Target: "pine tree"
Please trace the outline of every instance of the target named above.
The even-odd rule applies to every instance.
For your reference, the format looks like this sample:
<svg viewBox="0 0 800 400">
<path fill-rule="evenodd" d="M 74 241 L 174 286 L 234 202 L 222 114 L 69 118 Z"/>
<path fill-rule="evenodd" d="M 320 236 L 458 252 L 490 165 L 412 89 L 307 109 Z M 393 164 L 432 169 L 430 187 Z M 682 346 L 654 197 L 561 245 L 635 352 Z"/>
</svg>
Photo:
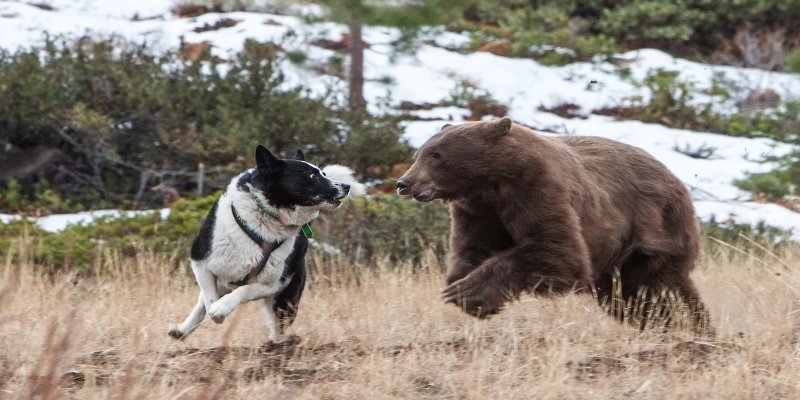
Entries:
<svg viewBox="0 0 800 400">
<path fill-rule="evenodd" d="M 364 74 L 364 52 L 365 44 L 362 37 L 362 29 L 364 25 L 373 25 L 397 27 L 408 33 L 415 34 L 421 27 L 445 23 L 459 17 L 463 9 L 473 2 L 469 0 L 323 0 L 322 2 L 328 9 L 330 18 L 341 23 L 347 24 L 350 36 L 349 52 L 350 62 L 348 78 L 349 82 L 349 94 L 348 100 L 354 124 L 358 125 L 363 118 L 365 103 L 363 96 Z"/>
</svg>

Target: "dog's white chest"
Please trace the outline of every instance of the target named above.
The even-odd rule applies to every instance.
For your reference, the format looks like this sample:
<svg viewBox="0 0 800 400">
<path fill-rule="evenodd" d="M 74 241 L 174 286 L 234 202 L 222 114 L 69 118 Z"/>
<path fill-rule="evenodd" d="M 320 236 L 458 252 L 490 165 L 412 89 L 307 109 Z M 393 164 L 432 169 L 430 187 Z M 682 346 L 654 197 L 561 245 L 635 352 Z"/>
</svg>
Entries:
<svg viewBox="0 0 800 400">
<path fill-rule="evenodd" d="M 239 281 L 250 273 L 252 269 L 257 267 L 264 257 L 263 250 L 248 237 L 238 232 L 234 231 L 214 241 L 211 256 L 205 260 L 205 267 L 222 281 L 227 283 Z M 257 282 L 268 283 L 278 282 L 284 270 L 286 261 L 294 247 L 295 237 L 291 237 L 286 240 L 270 254 L 269 258 L 262 271 L 257 278 Z"/>
</svg>

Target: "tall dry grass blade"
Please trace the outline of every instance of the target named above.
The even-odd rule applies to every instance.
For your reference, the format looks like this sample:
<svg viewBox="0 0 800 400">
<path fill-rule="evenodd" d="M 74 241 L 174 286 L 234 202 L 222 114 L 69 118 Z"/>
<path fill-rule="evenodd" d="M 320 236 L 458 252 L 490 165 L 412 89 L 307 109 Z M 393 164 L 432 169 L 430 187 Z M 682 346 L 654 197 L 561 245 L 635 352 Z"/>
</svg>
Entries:
<svg viewBox="0 0 800 400">
<path fill-rule="evenodd" d="M 751 238 L 739 232 L 739 237 L 745 240 L 752 245 L 758 248 L 775 260 L 781 265 L 790 270 L 791 270 L 797 267 L 788 264 L 782 259 L 776 255 L 773 251 L 771 251 L 762 245 L 758 243 Z"/>
<path fill-rule="evenodd" d="M 62 376 L 59 372 L 70 346 L 70 338 L 72 337 L 76 313 L 73 311 L 65 317 L 64 326 L 64 330 L 59 336 L 58 333 L 59 322 L 56 316 L 52 319 L 47 331 L 46 340 L 43 344 L 43 352 L 39 359 L 37 365 L 29 376 L 29 388 L 28 393 L 29 397 L 38 397 L 44 400 L 61 397 L 59 382 Z"/>
<path fill-rule="evenodd" d="M 753 255 L 729 243 L 711 236 L 709 236 L 709 239 L 730 249 L 738 253 L 749 257 L 763 264 L 768 266 L 770 265 L 767 261 Z"/>
</svg>

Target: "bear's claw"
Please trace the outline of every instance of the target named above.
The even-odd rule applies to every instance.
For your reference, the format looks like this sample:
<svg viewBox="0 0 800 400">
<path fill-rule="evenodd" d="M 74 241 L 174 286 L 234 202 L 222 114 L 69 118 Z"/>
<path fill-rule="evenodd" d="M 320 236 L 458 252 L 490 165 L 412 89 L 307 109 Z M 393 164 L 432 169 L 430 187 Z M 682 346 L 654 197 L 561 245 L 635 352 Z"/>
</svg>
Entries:
<svg viewBox="0 0 800 400">
<path fill-rule="evenodd" d="M 442 292 L 442 297 L 446 303 L 452 303 L 458 306 L 468 313 L 479 318 L 485 318 L 489 316 L 500 312 L 504 303 L 508 300 L 508 296 L 505 296 L 503 288 L 498 287 L 490 280 L 486 280 L 479 277 L 475 274 L 471 274 L 466 277 L 450 284 Z"/>
</svg>

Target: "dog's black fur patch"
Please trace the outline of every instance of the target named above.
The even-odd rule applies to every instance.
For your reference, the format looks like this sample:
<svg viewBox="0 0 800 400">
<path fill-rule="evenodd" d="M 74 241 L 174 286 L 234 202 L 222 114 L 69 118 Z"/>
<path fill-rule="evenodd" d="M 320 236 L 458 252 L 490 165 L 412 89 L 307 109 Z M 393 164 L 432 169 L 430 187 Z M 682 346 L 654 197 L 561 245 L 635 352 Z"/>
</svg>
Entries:
<svg viewBox="0 0 800 400">
<path fill-rule="evenodd" d="M 283 291 L 278 294 L 273 303 L 273 307 L 284 329 L 291 325 L 297 314 L 300 299 L 305 285 L 306 273 L 305 257 L 308 247 L 308 239 L 301 234 L 299 234 L 296 239 L 293 251 L 285 262 L 285 268 L 284 272 L 287 276 L 291 276 L 289 284 Z"/>
<path fill-rule="evenodd" d="M 237 187 L 240 191 L 247 192 L 251 192 L 247 184 L 249 183 L 258 189 L 262 189 L 263 191 L 263 186 L 260 180 L 253 178 L 257 175 L 257 171 L 248 171 L 243 174 L 240 177 L 237 181 Z"/>
<path fill-rule="evenodd" d="M 218 206 L 218 198 L 214 203 L 209 212 L 192 244 L 190 255 L 191 259 L 197 261 L 203 260 L 211 254 L 211 246 L 213 238 L 213 230 L 215 225 L 216 213 Z"/>
</svg>

